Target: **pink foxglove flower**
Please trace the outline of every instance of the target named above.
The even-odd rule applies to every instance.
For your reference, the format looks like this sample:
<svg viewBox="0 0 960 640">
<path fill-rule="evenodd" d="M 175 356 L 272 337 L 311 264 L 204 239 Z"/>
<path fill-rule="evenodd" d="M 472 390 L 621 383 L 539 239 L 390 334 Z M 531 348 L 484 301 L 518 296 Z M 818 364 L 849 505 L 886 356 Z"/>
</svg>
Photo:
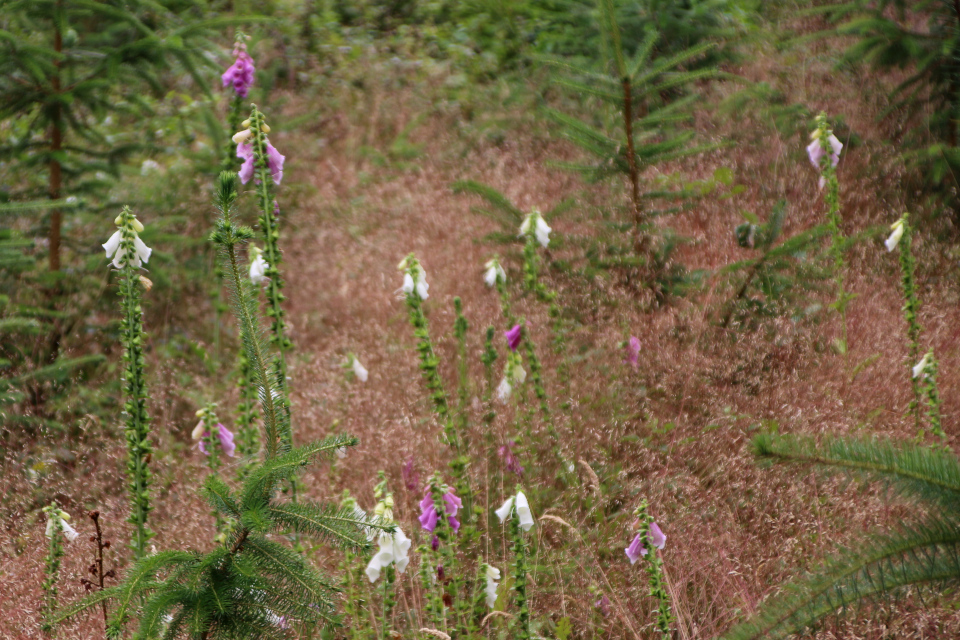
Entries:
<svg viewBox="0 0 960 640">
<path fill-rule="evenodd" d="M 604 595 L 595 602 L 595 606 L 604 617 L 609 617 L 611 611 L 610 606 L 610 602 L 609 598 L 605 595 Z"/>
<path fill-rule="evenodd" d="M 421 510 L 421 514 L 419 520 L 423 529 L 432 533 L 435 529 L 439 517 L 432 496 L 431 488 L 428 486 L 424 497 L 419 504 Z M 455 533 L 460 529 L 460 522 L 455 517 L 462 506 L 462 502 L 460 498 L 456 496 L 452 488 L 447 488 L 443 496 L 444 510 L 450 526 Z"/>
<path fill-rule="evenodd" d="M 420 478 L 418 473 L 415 468 L 414 458 L 410 457 L 402 468 L 402 476 L 406 489 L 411 492 L 417 491 L 419 487 Z"/>
<path fill-rule="evenodd" d="M 504 459 L 505 466 L 507 470 L 512 472 L 518 476 L 522 476 L 524 469 L 513 452 L 513 447 L 517 444 L 512 439 L 505 444 L 498 448 L 498 455 Z"/>
<path fill-rule="evenodd" d="M 631 336 L 626 346 L 626 357 L 624 361 L 634 367 L 635 369 L 638 368 L 638 359 L 641 346 L 639 339 L 635 336 Z"/>
<path fill-rule="evenodd" d="M 237 157 L 244 161 L 242 164 L 238 174 L 242 183 L 246 184 L 254 177 L 255 169 L 255 156 L 252 144 L 248 142 L 240 142 L 237 147 Z M 278 152 L 268 140 L 266 144 L 267 163 L 268 169 L 275 183 L 279 185 L 282 180 L 285 157 Z"/>
<path fill-rule="evenodd" d="M 234 441 L 234 435 L 223 425 L 218 423 L 217 427 L 218 435 L 223 452 L 230 457 L 234 457 L 236 447 Z M 199 440 L 198 448 L 206 455 L 210 455 L 205 446 L 203 438 L 209 437 L 210 431 L 205 431 Z"/>
<path fill-rule="evenodd" d="M 522 336 L 522 324 L 517 324 L 509 330 L 504 332 L 504 336 L 507 338 L 508 347 L 515 352 L 519 346 Z"/>
<path fill-rule="evenodd" d="M 233 52 L 235 60 L 233 64 L 221 75 L 223 89 L 232 86 L 236 94 L 242 98 L 246 98 L 254 81 L 255 68 L 252 59 L 247 52 L 245 44 L 240 42 L 235 45 Z"/>
<path fill-rule="evenodd" d="M 640 557 L 647 555 L 648 551 L 643 545 L 642 534 L 637 534 L 633 541 L 625 550 L 626 555 L 630 560 L 631 564 L 635 564 Z M 651 523 L 649 532 L 651 544 L 658 549 L 663 549 L 666 541 L 666 537 L 658 525 L 655 522 Z"/>
<path fill-rule="evenodd" d="M 813 132 L 814 139 L 806 149 L 811 163 L 817 170 L 821 170 L 821 160 L 827 152 L 818 136 L 819 130 Z M 830 159 L 833 167 L 837 167 L 839 160 L 839 156 L 844 145 L 831 133 L 827 139 L 831 152 Z M 821 176 L 819 185 L 822 190 L 826 180 Z"/>
</svg>

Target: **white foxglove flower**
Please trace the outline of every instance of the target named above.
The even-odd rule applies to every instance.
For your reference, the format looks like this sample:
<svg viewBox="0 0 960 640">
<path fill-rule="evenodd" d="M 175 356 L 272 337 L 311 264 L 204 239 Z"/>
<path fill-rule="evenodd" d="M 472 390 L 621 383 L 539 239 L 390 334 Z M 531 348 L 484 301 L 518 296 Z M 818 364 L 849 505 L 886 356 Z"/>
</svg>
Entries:
<svg viewBox="0 0 960 640">
<path fill-rule="evenodd" d="M 404 573 L 409 563 L 408 552 L 412 543 L 398 526 L 395 534 L 381 533 L 378 541 L 379 549 L 366 568 L 366 574 L 371 583 L 376 582 L 380 575 L 381 571 L 392 563 L 396 565 L 396 569 L 400 574 Z"/>
<path fill-rule="evenodd" d="M 497 396 L 498 400 L 502 403 L 506 403 L 510 396 L 512 392 L 512 386 L 510 383 L 509 379 L 505 376 L 501 381 L 497 389 Z"/>
<path fill-rule="evenodd" d="M 366 382 L 368 379 L 368 371 L 360 362 L 356 357 L 352 358 L 351 366 L 352 370 L 358 379 L 362 382 Z"/>
<path fill-rule="evenodd" d="M 904 233 L 904 225 L 902 219 L 891 225 L 892 232 L 885 242 L 888 252 L 892 252 L 898 245 Z"/>
<path fill-rule="evenodd" d="M 499 508 L 495 512 L 502 523 L 507 520 L 515 509 L 520 526 L 524 531 L 529 531 L 535 524 L 527 499 L 524 493 L 520 490 L 516 495 L 511 497 Z"/>
<path fill-rule="evenodd" d="M 506 278 L 505 272 L 502 267 L 496 259 L 492 259 L 485 264 L 484 282 L 489 286 L 494 287 L 498 279 L 502 282 L 505 282 Z"/>
<path fill-rule="evenodd" d="M 542 247 L 547 247 L 549 243 L 549 235 L 552 230 L 547 224 L 538 211 L 536 210 L 526 216 L 520 228 L 520 235 L 524 236 L 528 234 L 532 227 L 537 240 Z"/>
<path fill-rule="evenodd" d="M 193 430 L 190 437 L 194 440 L 200 440 L 203 436 L 206 430 L 206 425 L 204 420 L 200 420 Z"/>
<path fill-rule="evenodd" d="M 928 353 L 924 355 L 920 362 L 917 363 L 912 369 L 912 377 L 917 378 L 924 374 L 927 367 L 932 354 Z"/>
<path fill-rule="evenodd" d="M 527 499 L 524 493 L 521 491 L 517 493 L 515 505 L 521 528 L 525 531 L 529 531 L 535 524 Z"/>
<path fill-rule="evenodd" d="M 249 276 L 251 281 L 255 284 L 260 284 L 267 280 L 265 273 L 269 265 L 263 258 L 261 250 L 256 247 L 252 247 L 251 252 L 254 256 L 250 265 Z"/>
<path fill-rule="evenodd" d="M 498 585 L 497 581 L 501 579 L 501 574 L 499 570 L 490 565 L 486 565 L 485 576 L 486 574 L 486 584 L 485 588 L 486 602 L 489 608 L 494 608 L 497 598 L 497 591 Z"/>
<path fill-rule="evenodd" d="M 69 542 L 75 541 L 80 534 L 66 521 L 70 519 L 69 514 L 61 510 L 57 510 L 56 514 L 49 514 L 45 533 L 48 538 L 52 538 L 56 529 L 56 522 L 59 521 L 60 529 Z"/>
<path fill-rule="evenodd" d="M 422 300 L 426 300 L 429 296 L 428 292 L 429 286 L 425 279 L 425 274 L 421 268 L 417 270 L 416 279 L 412 274 L 408 272 L 404 274 L 404 281 L 401 289 L 403 293 L 408 295 L 415 292 L 418 297 Z"/>
<path fill-rule="evenodd" d="M 117 230 L 102 246 L 106 253 L 108 259 L 112 258 L 112 263 L 115 268 L 120 269 L 125 262 L 125 258 L 126 250 L 121 246 L 122 236 L 121 230 Z M 138 235 L 134 235 L 134 254 L 129 263 L 138 269 L 144 263 L 148 262 L 152 249 L 146 246 L 140 239 Z M 134 227 L 136 230 L 138 224 L 141 231 L 143 227 L 138 223 Z"/>
<path fill-rule="evenodd" d="M 344 459 L 346 456 L 346 447 L 338 447 L 335 451 L 336 456 L 340 459 Z"/>
</svg>

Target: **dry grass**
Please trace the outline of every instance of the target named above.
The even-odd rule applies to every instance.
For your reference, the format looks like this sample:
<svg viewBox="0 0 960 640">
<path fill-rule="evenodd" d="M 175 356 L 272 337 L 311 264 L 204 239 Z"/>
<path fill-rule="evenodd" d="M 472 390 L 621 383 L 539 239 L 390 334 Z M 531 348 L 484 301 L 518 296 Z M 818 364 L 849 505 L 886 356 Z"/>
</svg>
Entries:
<svg viewBox="0 0 960 640">
<path fill-rule="evenodd" d="M 797 571 L 812 568 L 838 544 L 851 543 L 910 514 L 910 506 L 891 502 L 875 485 L 821 476 L 801 467 L 758 468 L 745 445 L 758 427 L 775 424 L 782 433 L 876 434 L 905 439 L 915 434 L 905 413 L 910 393 L 896 265 L 876 238 L 862 242 L 849 254 L 848 287 L 858 295 L 849 310 L 850 366 L 874 358 L 854 379 L 829 346 L 838 333 L 837 318 L 825 314 L 815 321 L 772 320 L 756 332 L 721 332 L 714 322 L 731 290 L 715 277 L 696 295 L 650 312 L 610 281 L 587 282 L 547 273 L 561 304 L 582 320 L 567 334 L 568 381 L 558 379 L 559 356 L 548 349 L 549 323 L 545 308 L 528 298 L 518 304 L 540 346 L 565 454 L 579 461 L 582 486 L 557 495 L 530 448 L 524 449 L 525 482 L 553 502 L 533 505 L 579 530 L 582 541 L 551 519 L 537 527 L 538 568 L 533 607 L 536 617 L 571 617 L 575 637 L 651 635 L 643 574 L 623 559 L 634 503 L 645 496 L 670 539 L 664 557 L 686 638 L 711 638 L 750 612 Z M 599 203 L 621 194 L 619 186 L 585 186 L 572 175 L 550 169 L 547 161 L 576 156 L 573 150 L 525 127 L 501 144 L 479 141 L 452 112 L 427 108 L 412 90 L 381 89 L 370 114 L 324 114 L 322 127 L 273 136 L 288 158 L 293 197 L 283 201 L 285 264 L 291 328 L 298 351 L 291 364 L 297 439 L 302 442 L 339 430 L 358 435 L 362 443 L 331 471 L 319 466 L 304 477 L 312 498 L 335 500 L 347 488 L 370 508 L 377 470 L 385 470 L 398 497 L 397 518 L 410 524 L 418 497 L 404 490 L 400 466 L 412 457 L 421 478 L 444 468 L 447 456 L 422 390 L 403 306 L 393 295 L 400 283 L 395 263 L 412 250 L 423 261 L 432 289 L 427 313 L 451 384 L 453 296 L 461 296 L 471 327 L 470 354 L 479 354 L 483 326 L 500 324 L 496 297 L 481 283 L 481 265 L 495 250 L 476 241 L 493 226 L 468 212 L 472 199 L 450 193 L 453 180 L 468 178 L 494 185 L 521 207 L 547 209 L 568 195 Z M 669 223 L 692 240 L 678 259 L 691 267 L 712 270 L 743 257 L 732 235 L 741 208 L 765 214 L 779 197 L 790 201 L 786 234 L 814 225 L 825 211 L 799 137 L 782 138 L 756 112 L 724 126 L 705 112 L 697 126 L 707 137 L 735 139 L 736 145 L 683 167 L 695 177 L 709 175 L 717 166 L 730 166 L 748 190 L 732 200 L 707 199 Z M 778 79 L 790 101 L 843 116 L 865 143 L 847 151 L 840 167 L 845 232 L 851 234 L 892 221 L 909 202 L 899 187 L 905 177 L 874 118 L 879 106 L 857 96 L 879 95 L 873 79 L 832 74 L 826 50 L 796 62 L 762 57 L 739 71 L 752 79 Z M 209 548 L 212 524 L 194 491 L 203 473 L 198 454 L 188 446 L 189 417 L 172 366 L 152 373 L 158 438 L 156 546 Z M 940 359 L 944 428 L 955 444 L 960 395 L 957 272 L 928 226 L 917 243 L 925 337 Z M 19 510 L 4 524 L 0 576 L 0 637 L 36 637 L 45 538 L 38 513 Z M 84 506 L 97 506 L 118 548 L 126 508 L 121 479 L 123 446 L 112 444 L 58 470 L 57 497 L 78 520 Z M 934 638 L 960 635 L 960 615 L 934 601 L 925 609 L 909 598 L 895 608 L 876 608 L 823 632 L 822 638 Z M 425 152 L 407 167 L 381 167 L 356 152 L 361 143 L 382 149 L 420 112 L 429 114 L 411 137 Z M 77 542 L 64 562 L 62 599 L 79 596 L 78 580 L 92 556 L 92 544 Z M 371 370 L 367 384 L 346 383 L 340 365 L 350 350 Z M 22 469 L 5 467 L 2 488 L 27 498 L 35 492 Z M 643 344 L 637 373 L 624 366 L 618 345 L 631 334 Z M 100 622 L 93 614 L 64 630 L 62 637 L 101 638 Z M 554 225 L 558 235 L 585 229 L 586 208 Z M 606 619 L 598 614 L 590 586 L 609 594 L 617 612 Z M 498 443 L 515 434 L 504 416 L 492 426 Z M 500 505 L 502 487 L 491 487 L 491 505 Z M 476 465 L 497 464 L 490 451 Z M 515 257 L 509 277 L 520 277 Z M 293 99 L 289 111 L 306 108 Z M 495 550 L 491 562 L 505 566 Z"/>
</svg>

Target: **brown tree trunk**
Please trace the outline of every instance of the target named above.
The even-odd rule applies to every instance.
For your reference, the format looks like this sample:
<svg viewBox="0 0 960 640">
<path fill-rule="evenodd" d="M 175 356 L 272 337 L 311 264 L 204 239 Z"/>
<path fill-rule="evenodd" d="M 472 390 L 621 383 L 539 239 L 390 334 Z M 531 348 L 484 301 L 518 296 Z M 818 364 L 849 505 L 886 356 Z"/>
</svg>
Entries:
<svg viewBox="0 0 960 640">
<path fill-rule="evenodd" d="M 52 121 L 49 169 L 49 198 L 54 201 L 60 198 L 62 185 L 61 166 L 58 155 L 62 148 L 62 133 L 60 120 L 61 108 L 58 101 L 55 107 Z M 55 209 L 51 212 L 49 236 L 49 271 L 60 271 L 60 256 L 62 216 L 60 209 Z M 61 90 L 60 75 L 60 59 L 54 62 L 55 69 L 51 82 L 54 93 L 57 97 Z M 62 34 L 59 27 L 59 23 L 55 19 L 54 24 L 54 49 L 58 54 L 62 52 Z M 62 4 L 58 3 L 58 15 Z"/>
</svg>

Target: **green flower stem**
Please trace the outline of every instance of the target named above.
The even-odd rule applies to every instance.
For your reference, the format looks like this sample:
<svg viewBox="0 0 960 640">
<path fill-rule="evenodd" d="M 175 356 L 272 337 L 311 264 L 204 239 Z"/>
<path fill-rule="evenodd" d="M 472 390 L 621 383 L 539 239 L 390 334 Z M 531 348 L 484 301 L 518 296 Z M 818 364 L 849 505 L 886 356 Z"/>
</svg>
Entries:
<svg viewBox="0 0 960 640">
<path fill-rule="evenodd" d="M 514 557 L 513 567 L 514 573 L 514 582 L 513 586 L 515 603 L 518 611 L 516 618 L 516 630 L 513 637 L 517 640 L 531 640 L 529 600 L 527 590 L 527 576 L 529 570 L 527 560 L 529 554 L 528 545 L 524 533 L 519 524 L 519 518 L 514 511 L 509 519 L 510 535 Z"/>
<path fill-rule="evenodd" d="M 42 631 L 49 634 L 53 632 L 53 627 L 46 619 L 58 609 L 58 592 L 57 585 L 61 563 L 61 558 L 65 555 L 62 538 L 62 521 L 60 515 L 60 509 L 55 501 L 48 506 L 43 508 L 43 512 L 47 514 L 48 519 L 53 520 L 52 534 L 49 540 L 48 549 L 45 561 L 45 573 L 46 577 L 43 583 L 44 597 Z"/>
<path fill-rule="evenodd" d="M 204 432 L 202 440 L 207 453 L 206 458 L 206 464 L 211 474 L 217 474 L 221 466 L 221 449 L 219 437 L 219 421 L 215 411 L 216 403 L 208 403 L 197 413 L 203 425 Z M 211 512 L 215 519 L 217 534 L 217 541 L 225 540 L 224 529 L 227 524 L 221 515 L 219 510 L 215 509 Z"/>
<path fill-rule="evenodd" d="M 485 466 L 486 484 L 486 504 L 490 504 L 490 497 L 489 490 L 492 480 L 490 470 L 492 466 L 491 459 L 495 459 L 496 446 L 492 427 L 497 415 L 493 399 L 494 383 L 494 371 L 493 366 L 498 356 L 493 344 L 494 337 L 496 332 L 495 327 L 489 326 L 486 331 L 486 336 L 481 361 L 484 367 L 485 384 L 482 401 L 484 409 L 483 420 L 487 462 Z M 491 524 L 494 516 L 488 509 L 486 530 L 488 534 L 492 529 Z M 485 547 L 485 556 L 489 558 L 489 534 L 484 537 Z"/>
<path fill-rule="evenodd" d="M 124 348 L 123 361 L 123 380 L 125 396 L 124 411 L 128 458 L 127 468 L 131 501 L 131 514 L 127 521 L 135 526 L 131 546 L 137 559 L 147 554 L 147 541 L 155 535 L 147 528 L 147 517 L 151 509 L 149 492 L 150 472 L 146 463 L 152 451 L 146 407 L 145 362 L 143 351 L 144 335 L 142 321 L 141 297 L 143 286 L 138 269 L 125 260 L 120 271 L 120 290 L 122 318 L 121 340 Z M 126 206 L 118 217 L 121 234 L 121 249 L 126 257 L 135 255 L 134 241 L 137 236 L 134 216 Z"/>
<path fill-rule="evenodd" d="M 940 438 L 941 442 L 945 444 L 947 437 L 942 428 L 940 408 L 941 402 L 938 390 L 937 380 L 938 370 L 938 363 L 931 350 L 929 354 L 929 360 L 924 373 L 920 377 L 924 376 L 924 392 L 926 397 L 927 409 L 926 413 L 931 430 L 936 436 Z"/>
<path fill-rule="evenodd" d="M 903 235 L 898 245 L 904 301 L 903 309 L 908 328 L 908 336 L 910 344 L 910 359 L 907 366 L 910 368 L 920 360 L 920 342 L 921 328 L 918 315 L 920 305 L 916 286 L 915 273 L 916 262 L 912 252 L 912 244 L 913 230 L 908 221 L 908 214 L 904 213 L 901 219 L 903 227 Z M 911 382 L 914 398 L 910 405 L 910 410 L 914 413 L 916 429 L 921 430 L 921 382 L 919 377 L 911 377 Z"/>
<path fill-rule="evenodd" d="M 672 630 L 673 618 L 670 599 L 665 586 L 661 559 L 656 548 L 652 544 L 650 529 L 653 519 L 648 512 L 648 503 L 644 499 L 636 511 L 636 515 L 640 522 L 640 533 L 642 537 L 643 546 L 648 552 L 644 559 L 650 587 L 650 595 L 658 602 L 656 626 L 663 638 L 668 639 L 672 637 Z"/>
<path fill-rule="evenodd" d="M 436 566 L 431 560 L 432 552 L 428 543 L 427 545 L 422 545 L 417 549 L 420 560 L 420 573 L 426 617 L 430 624 L 435 628 L 442 625 L 442 601 L 434 581 L 436 574 Z"/>
<path fill-rule="evenodd" d="M 818 139 L 825 150 L 820 161 L 821 170 L 826 189 L 824 199 L 828 209 L 828 226 L 831 232 L 830 254 L 833 260 L 834 276 L 837 287 L 837 299 L 831 306 L 839 313 L 841 320 L 841 340 L 839 346 L 845 360 L 848 360 L 848 344 L 846 310 L 849 303 L 854 296 L 845 290 L 845 266 L 844 251 L 846 240 L 841 228 L 839 185 L 836 170 L 832 163 L 830 146 L 827 140 L 832 133 L 824 113 L 817 116 Z"/>
<path fill-rule="evenodd" d="M 282 257 L 279 247 L 279 223 L 275 211 L 275 201 L 271 192 L 273 181 L 268 164 L 264 115 L 254 106 L 250 116 L 250 129 L 253 133 L 252 143 L 255 160 L 255 172 L 259 183 L 257 187 L 260 212 L 259 222 L 264 246 L 263 253 L 267 266 L 264 273 L 267 279 L 266 291 L 268 307 L 266 313 L 271 323 L 271 341 L 276 353 L 273 371 L 276 386 L 281 395 L 287 422 L 289 421 L 289 398 L 287 375 L 286 353 L 293 345 L 286 335 L 285 314 L 282 303 L 287 299 L 282 292 L 284 285 L 279 268 Z M 281 434 L 285 448 L 292 445 L 292 431 L 287 428 Z"/>
<path fill-rule="evenodd" d="M 227 119 L 228 125 L 228 130 L 227 141 L 223 160 L 221 166 L 221 171 L 236 171 L 239 165 L 239 159 L 236 153 L 236 146 L 231 139 L 234 134 L 241 130 L 242 124 L 244 104 L 245 99 L 238 94 L 234 93 L 231 103 Z"/>
</svg>

